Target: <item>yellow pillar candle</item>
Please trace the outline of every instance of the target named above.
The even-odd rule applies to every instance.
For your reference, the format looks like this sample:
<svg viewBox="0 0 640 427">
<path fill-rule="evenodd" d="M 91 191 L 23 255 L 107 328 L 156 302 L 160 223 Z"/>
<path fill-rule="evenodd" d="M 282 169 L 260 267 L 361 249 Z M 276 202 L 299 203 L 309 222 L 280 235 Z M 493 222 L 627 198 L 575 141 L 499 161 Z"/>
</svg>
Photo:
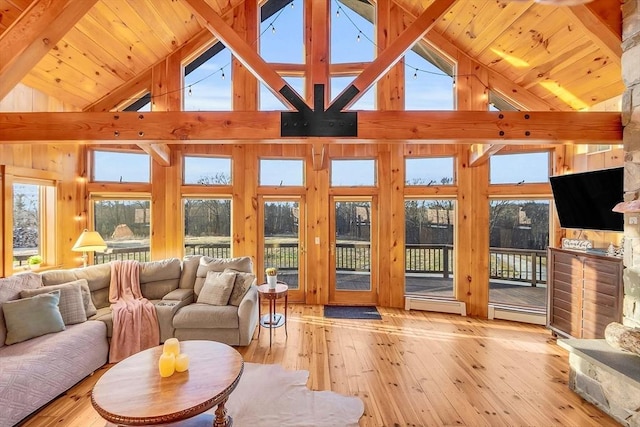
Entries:
<svg viewBox="0 0 640 427">
<path fill-rule="evenodd" d="M 178 372 L 183 372 L 189 369 L 189 358 L 187 354 L 182 353 L 177 356 L 175 360 L 175 370 Z"/>
<path fill-rule="evenodd" d="M 167 377 L 171 376 L 174 372 L 176 363 L 175 362 L 175 355 L 172 353 L 163 353 L 160 357 L 158 362 L 159 372 L 161 377 Z"/>
<path fill-rule="evenodd" d="M 171 353 L 175 356 L 177 357 L 180 353 L 180 344 L 177 338 L 170 338 L 165 341 L 163 348 L 163 352 L 166 353 Z"/>
</svg>

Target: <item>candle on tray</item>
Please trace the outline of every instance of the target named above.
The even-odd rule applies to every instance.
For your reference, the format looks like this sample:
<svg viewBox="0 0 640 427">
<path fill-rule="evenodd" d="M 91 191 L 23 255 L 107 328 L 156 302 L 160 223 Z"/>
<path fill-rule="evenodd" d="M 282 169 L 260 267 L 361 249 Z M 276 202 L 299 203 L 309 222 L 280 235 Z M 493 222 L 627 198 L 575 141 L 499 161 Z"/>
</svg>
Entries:
<svg viewBox="0 0 640 427">
<path fill-rule="evenodd" d="M 175 359 L 175 368 L 176 372 L 183 372 L 189 369 L 189 358 L 187 354 L 182 353 L 178 355 Z"/>
<path fill-rule="evenodd" d="M 167 377 L 171 376 L 174 372 L 176 367 L 176 358 L 174 354 L 165 352 L 160 357 L 158 362 L 159 372 L 161 377 Z"/>
<path fill-rule="evenodd" d="M 165 341 L 163 348 L 163 353 L 170 353 L 174 355 L 176 358 L 180 353 L 180 344 L 177 338 L 170 338 Z"/>
</svg>

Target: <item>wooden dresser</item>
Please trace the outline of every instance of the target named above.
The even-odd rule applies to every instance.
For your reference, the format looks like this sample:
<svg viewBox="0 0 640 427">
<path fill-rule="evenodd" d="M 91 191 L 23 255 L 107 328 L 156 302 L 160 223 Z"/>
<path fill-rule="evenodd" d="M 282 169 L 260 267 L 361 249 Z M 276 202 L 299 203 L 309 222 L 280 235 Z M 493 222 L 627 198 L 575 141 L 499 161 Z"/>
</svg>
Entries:
<svg viewBox="0 0 640 427">
<path fill-rule="evenodd" d="M 547 265 L 548 269 L 548 288 L 547 327 L 557 334 L 567 337 L 580 338 L 604 338 L 604 330 L 609 323 L 622 321 L 623 282 L 622 278 L 623 268 L 622 259 L 613 257 L 561 249 L 549 248 Z"/>
</svg>

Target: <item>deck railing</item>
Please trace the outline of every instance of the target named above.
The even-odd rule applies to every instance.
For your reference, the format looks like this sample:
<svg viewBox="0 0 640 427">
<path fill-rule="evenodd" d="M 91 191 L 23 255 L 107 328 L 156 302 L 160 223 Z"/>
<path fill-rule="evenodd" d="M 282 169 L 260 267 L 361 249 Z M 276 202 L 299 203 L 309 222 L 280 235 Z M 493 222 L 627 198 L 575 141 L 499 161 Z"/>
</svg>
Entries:
<svg viewBox="0 0 640 427">
<path fill-rule="evenodd" d="M 490 278 L 529 283 L 533 286 L 546 283 L 546 250 L 529 250 L 502 248 L 490 248 L 490 261 L 489 270 Z M 453 274 L 454 253 L 452 245 L 424 244 L 406 244 L 405 273 L 433 274 L 448 278 Z M 337 243 L 335 251 L 337 271 L 370 271 L 371 256 L 369 243 Z M 265 244 L 265 265 L 274 266 L 282 270 L 298 270 L 298 243 L 293 243 Z M 147 261 L 151 259 L 148 245 L 128 248 L 114 248 L 108 253 L 94 253 L 94 263 L 98 264 L 116 260 L 130 260 Z M 212 257 L 227 258 L 231 256 L 230 244 L 185 244 L 186 255 L 203 255 Z"/>
</svg>

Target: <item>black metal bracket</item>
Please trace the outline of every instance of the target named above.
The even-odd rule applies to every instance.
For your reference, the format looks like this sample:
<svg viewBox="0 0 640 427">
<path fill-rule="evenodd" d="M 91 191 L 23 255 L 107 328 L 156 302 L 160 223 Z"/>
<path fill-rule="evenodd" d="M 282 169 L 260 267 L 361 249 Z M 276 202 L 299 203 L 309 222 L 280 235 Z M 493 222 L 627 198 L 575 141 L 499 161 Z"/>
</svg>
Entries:
<svg viewBox="0 0 640 427">
<path fill-rule="evenodd" d="M 315 84 L 314 89 L 314 110 L 310 109 L 302 99 L 287 85 L 279 91 L 298 111 L 281 112 L 281 137 L 357 137 L 357 112 L 342 112 L 342 108 L 359 92 L 357 88 L 350 86 L 328 109 L 324 111 L 324 84 Z"/>
</svg>

